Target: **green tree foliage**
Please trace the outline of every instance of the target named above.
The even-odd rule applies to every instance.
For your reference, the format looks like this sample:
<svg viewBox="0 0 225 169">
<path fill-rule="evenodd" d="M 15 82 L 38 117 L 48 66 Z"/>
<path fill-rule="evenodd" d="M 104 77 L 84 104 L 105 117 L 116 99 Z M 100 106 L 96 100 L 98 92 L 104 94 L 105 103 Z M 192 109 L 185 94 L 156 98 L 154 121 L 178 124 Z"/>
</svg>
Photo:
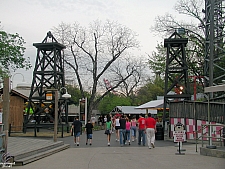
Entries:
<svg viewBox="0 0 225 169">
<path fill-rule="evenodd" d="M 165 74 L 166 62 L 166 47 L 165 49 L 162 43 L 159 44 L 157 44 L 156 49 L 156 51 L 153 51 L 151 56 L 150 54 L 149 57 L 149 61 L 148 61 L 150 69 L 156 74 L 159 73 L 160 75 L 164 75 Z"/>
<path fill-rule="evenodd" d="M 18 33 L 14 34 L 11 34 L 4 31 L 0 29 L 0 61 L 1 59 L 0 66 L 0 74 L 1 78 L 4 76 L 9 74 L 10 67 L 14 71 L 19 68 L 24 68 L 28 69 L 32 67 L 31 66 L 29 59 L 24 58 L 25 47 L 24 46 L 25 42 L 23 38 L 19 36 L 19 34 Z"/>
<path fill-rule="evenodd" d="M 117 106 L 130 106 L 131 104 L 130 99 L 127 97 L 126 97 L 112 94 L 108 94 L 110 95 L 105 96 L 100 102 L 98 106 L 98 108 L 102 114 L 106 114 L 110 112 Z"/>
<path fill-rule="evenodd" d="M 156 100 L 157 98 L 157 96 L 163 96 L 164 94 L 164 81 L 160 78 L 158 77 L 157 76 L 153 82 L 151 81 L 147 84 L 139 89 L 137 96 L 137 101 L 138 101 L 137 103 L 138 105 L 143 104 L 152 100 Z"/>
<path fill-rule="evenodd" d="M 83 98 L 82 97 L 81 93 L 79 89 L 79 88 L 71 86 L 72 85 L 67 85 L 66 87 L 68 92 L 71 96 L 70 100 L 70 104 L 73 104 L 78 105 L 79 103 L 79 99 Z"/>
</svg>

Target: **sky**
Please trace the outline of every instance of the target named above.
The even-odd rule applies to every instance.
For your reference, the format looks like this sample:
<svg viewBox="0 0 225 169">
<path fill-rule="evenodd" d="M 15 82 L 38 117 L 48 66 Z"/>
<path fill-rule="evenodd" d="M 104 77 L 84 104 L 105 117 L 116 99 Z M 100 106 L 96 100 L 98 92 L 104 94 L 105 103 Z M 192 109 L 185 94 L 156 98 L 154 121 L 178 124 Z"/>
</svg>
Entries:
<svg viewBox="0 0 225 169">
<path fill-rule="evenodd" d="M 2 29 L 8 33 L 19 33 L 19 35 L 23 37 L 26 43 L 25 46 L 26 48 L 25 57 L 30 57 L 32 66 L 35 64 L 36 54 L 36 49 L 33 45 L 33 43 L 40 43 L 45 37 L 48 31 L 62 23 L 72 23 L 77 22 L 84 26 L 98 19 L 104 21 L 106 20 L 115 21 L 123 25 L 128 27 L 138 34 L 138 41 L 140 41 L 140 52 L 143 54 L 151 54 L 155 49 L 157 42 L 163 41 L 162 37 L 158 37 L 153 33 L 151 32 L 150 27 L 154 25 L 154 20 L 156 16 L 163 15 L 166 13 L 175 13 L 173 8 L 177 0 L 0 0 L 0 18 Z M 17 70 L 16 72 L 12 72 L 12 86 L 16 87 L 17 84 L 22 82 L 22 76 L 24 76 L 26 82 L 32 84 L 32 75 L 33 67 L 29 71 L 21 70 Z"/>
</svg>

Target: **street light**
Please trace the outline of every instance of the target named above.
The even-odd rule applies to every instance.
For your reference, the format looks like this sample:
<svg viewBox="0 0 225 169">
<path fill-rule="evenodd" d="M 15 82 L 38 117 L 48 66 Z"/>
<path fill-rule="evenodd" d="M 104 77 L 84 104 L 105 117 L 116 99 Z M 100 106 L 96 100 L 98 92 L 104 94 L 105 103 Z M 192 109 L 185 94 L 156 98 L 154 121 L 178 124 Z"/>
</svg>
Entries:
<svg viewBox="0 0 225 169">
<path fill-rule="evenodd" d="M 88 123 L 87 122 L 87 97 L 80 99 L 79 100 L 79 117 L 80 115 L 79 120 L 81 120 L 81 114 L 80 106 L 81 102 L 83 106 L 84 103 L 84 124 Z"/>
<path fill-rule="evenodd" d="M 55 113 L 54 128 L 54 134 L 53 138 L 54 142 L 57 142 L 57 137 L 58 121 L 58 100 L 59 102 L 58 90 L 56 89 L 46 89 L 44 90 L 48 92 L 49 91 L 55 92 Z M 66 88 L 65 87 L 61 87 L 59 91 L 62 91 L 60 90 L 65 89 L 66 91 L 66 93 L 62 95 L 62 97 L 67 98 L 71 98 L 71 97 L 70 93 L 69 95 Z M 46 101 L 48 97 L 50 101 L 52 98 L 53 97 L 50 96 L 46 97 Z M 50 93 L 45 93 L 48 94 Z"/>
<path fill-rule="evenodd" d="M 31 85 L 25 81 L 24 75 L 21 73 L 15 73 L 14 75 L 13 73 L 12 80 L 12 90 L 13 88 L 13 82 L 14 76 L 19 74 L 22 75 L 23 79 L 22 82 L 18 83 L 17 86 L 18 87 L 30 87 Z"/>
<path fill-rule="evenodd" d="M 66 91 L 66 93 L 62 95 L 62 97 L 67 99 L 72 97 L 71 96 L 69 93 L 68 95 L 67 88 L 63 87 L 59 90 L 61 91 L 63 89 L 67 90 Z"/>
</svg>

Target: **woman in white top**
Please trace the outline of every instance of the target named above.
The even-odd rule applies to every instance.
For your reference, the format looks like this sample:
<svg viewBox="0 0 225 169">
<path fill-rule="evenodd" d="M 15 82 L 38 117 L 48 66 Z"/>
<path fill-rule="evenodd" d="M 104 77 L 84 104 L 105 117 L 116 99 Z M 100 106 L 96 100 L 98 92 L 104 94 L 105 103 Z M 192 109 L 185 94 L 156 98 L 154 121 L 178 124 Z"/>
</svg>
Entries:
<svg viewBox="0 0 225 169">
<path fill-rule="evenodd" d="M 119 120 L 119 116 L 116 116 L 115 123 L 116 137 L 116 141 L 119 141 L 119 133 L 120 125 Z"/>
</svg>

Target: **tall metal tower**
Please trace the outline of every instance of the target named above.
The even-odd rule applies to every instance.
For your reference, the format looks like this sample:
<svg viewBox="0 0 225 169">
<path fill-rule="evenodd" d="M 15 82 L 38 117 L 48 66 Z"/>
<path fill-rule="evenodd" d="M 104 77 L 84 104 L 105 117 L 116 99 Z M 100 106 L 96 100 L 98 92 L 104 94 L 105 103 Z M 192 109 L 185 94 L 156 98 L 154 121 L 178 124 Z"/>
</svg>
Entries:
<svg viewBox="0 0 225 169">
<path fill-rule="evenodd" d="M 225 0 L 205 0 L 205 20 L 206 24 L 205 35 L 205 65 L 204 70 L 205 82 L 205 87 L 207 87 L 215 85 L 222 83 L 222 80 L 225 80 Z"/>
<path fill-rule="evenodd" d="M 182 37 L 176 30 L 168 39 L 164 39 L 164 47 L 167 48 L 166 64 L 165 79 L 165 84 L 164 101 L 163 122 L 165 122 L 165 119 L 166 107 L 170 99 L 176 100 L 180 99 L 185 100 L 190 100 L 191 98 L 189 83 L 188 78 L 188 66 L 186 60 L 186 53 L 185 48 L 188 42 L 188 38 L 182 38 Z M 170 92 L 174 90 L 175 94 Z"/>
<path fill-rule="evenodd" d="M 34 43 L 33 46 L 37 47 L 37 52 L 36 61 L 33 73 L 33 79 L 30 93 L 28 103 L 26 115 L 24 122 L 25 127 L 31 120 L 35 119 L 38 125 L 41 120 L 42 115 L 50 121 L 54 121 L 54 99 L 50 102 L 46 97 L 46 93 L 48 89 L 57 89 L 59 92 L 61 88 L 65 86 L 64 67 L 64 59 L 62 54 L 62 50 L 65 49 L 65 46 L 57 42 L 57 41 L 51 33 L 52 32 L 48 32 L 42 43 Z M 54 98 L 54 93 L 49 93 L 53 98 Z M 62 105 L 59 103 L 59 107 Z"/>
</svg>

